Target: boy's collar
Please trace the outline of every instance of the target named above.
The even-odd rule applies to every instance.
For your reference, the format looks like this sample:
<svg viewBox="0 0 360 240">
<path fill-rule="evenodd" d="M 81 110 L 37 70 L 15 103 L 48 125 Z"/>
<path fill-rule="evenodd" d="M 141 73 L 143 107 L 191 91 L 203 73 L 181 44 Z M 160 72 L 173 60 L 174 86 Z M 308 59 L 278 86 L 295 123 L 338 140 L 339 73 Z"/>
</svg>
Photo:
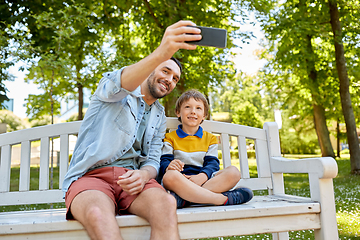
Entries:
<svg viewBox="0 0 360 240">
<path fill-rule="evenodd" d="M 187 137 L 188 136 L 192 136 L 190 135 L 186 133 L 182 130 L 182 124 L 181 124 L 179 125 L 178 126 L 178 130 L 177 128 L 176 132 L 178 136 L 178 137 L 183 138 Z M 196 137 L 202 138 L 203 134 L 203 130 L 201 126 L 199 126 L 199 128 L 195 134 L 193 136 L 198 136 Z"/>
</svg>

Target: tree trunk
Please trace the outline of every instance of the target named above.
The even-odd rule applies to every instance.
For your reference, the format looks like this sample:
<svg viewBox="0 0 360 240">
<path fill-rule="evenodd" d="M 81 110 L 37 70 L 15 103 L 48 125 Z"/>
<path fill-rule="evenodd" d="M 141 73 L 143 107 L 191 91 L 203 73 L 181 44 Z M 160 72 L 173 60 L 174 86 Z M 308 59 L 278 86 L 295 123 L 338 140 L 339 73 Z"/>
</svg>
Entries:
<svg viewBox="0 0 360 240">
<path fill-rule="evenodd" d="M 77 83 L 78 93 L 78 120 L 82 120 L 83 118 L 83 110 L 82 112 L 83 106 L 83 87 L 81 83 Z"/>
<path fill-rule="evenodd" d="M 310 80 L 310 88 L 312 93 L 312 97 L 314 117 L 314 123 L 317 136 L 321 151 L 323 157 L 328 156 L 335 157 L 332 145 L 330 139 L 329 132 L 326 121 L 325 110 L 321 102 L 318 90 L 318 82 L 317 72 L 315 68 L 315 63 L 311 58 L 314 54 L 311 41 L 312 36 L 308 35 L 306 39 L 307 43 L 307 51 L 310 57 L 306 59 L 308 76 Z"/>
<path fill-rule="evenodd" d="M 314 120 L 316 132 L 318 137 L 318 141 L 321 149 L 322 155 L 323 157 L 328 156 L 335 157 L 335 156 L 332 145 L 330 140 L 329 133 L 326 122 L 325 112 L 324 107 L 316 104 L 313 104 L 314 116 Z"/>
<path fill-rule="evenodd" d="M 337 126 L 336 124 L 337 134 L 337 157 L 340 158 L 340 150 L 341 152 L 340 147 L 340 129 L 339 120 L 337 120 Z"/>
<path fill-rule="evenodd" d="M 329 0 L 329 4 L 331 23 L 333 33 L 334 37 L 334 42 L 336 58 L 336 64 L 340 85 L 340 94 L 342 109 L 345 121 L 350 154 L 351 168 L 351 173 L 360 173 L 360 155 L 359 140 L 357 135 L 355 119 L 353 110 L 351 100 L 349 89 L 349 80 L 346 65 L 346 60 L 344 54 L 344 47 L 342 41 L 342 33 L 341 24 L 339 18 L 339 14 L 336 0 Z"/>
</svg>

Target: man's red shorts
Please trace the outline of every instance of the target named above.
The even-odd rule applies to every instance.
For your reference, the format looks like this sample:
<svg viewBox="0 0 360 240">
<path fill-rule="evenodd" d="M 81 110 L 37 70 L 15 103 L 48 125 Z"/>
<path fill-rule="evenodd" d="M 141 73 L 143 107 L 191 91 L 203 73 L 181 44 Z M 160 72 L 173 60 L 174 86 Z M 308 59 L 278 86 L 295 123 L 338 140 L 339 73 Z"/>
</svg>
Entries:
<svg viewBox="0 0 360 240">
<path fill-rule="evenodd" d="M 70 210 L 70 206 L 75 196 L 83 191 L 90 190 L 98 190 L 106 194 L 112 199 L 115 204 L 116 213 L 120 214 L 120 211 L 127 210 L 138 195 L 129 195 L 125 192 L 122 189 L 117 183 L 119 179 L 118 177 L 130 170 L 125 168 L 119 167 L 104 167 L 102 168 L 96 169 L 86 173 L 86 174 L 77 180 L 72 183 L 67 192 L 65 198 L 65 203 L 67 208 L 67 212 L 66 217 L 67 220 L 74 219 L 72 215 Z M 162 186 L 157 183 L 155 179 L 151 179 L 148 183 L 146 183 L 142 191 L 151 188 L 160 188 L 164 190 Z"/>
</svg>

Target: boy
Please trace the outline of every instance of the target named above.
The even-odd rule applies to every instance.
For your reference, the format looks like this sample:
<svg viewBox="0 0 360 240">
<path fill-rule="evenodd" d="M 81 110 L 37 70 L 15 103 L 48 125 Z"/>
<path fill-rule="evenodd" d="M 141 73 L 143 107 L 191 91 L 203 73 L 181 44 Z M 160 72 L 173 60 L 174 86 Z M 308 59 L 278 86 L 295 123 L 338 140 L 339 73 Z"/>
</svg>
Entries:
<svg viewBox="0 0 360 240">
<path fill-rule="evenodd" d="M 159 176 L 158 180 L 162 182 L 164 187 L 174 196 L 177 201 L 177 207 L 181 208 L 192 203 L 220 205 L 231 205 L 244 203 L 250 201 L 254 195 L 249 188 L 240 188 L 229 191 L 237 184 L 240 179 L 241 175 L 237 167 L 231 166 L 219 171 L 219 161 L 217 157 L 217 149 L 218 147 L 216 137 L 212 134 L 202 130 L 200 125 L 206 117 L 208 113 L 209 107 L 207 100 L 201 93 L 195 90 L 189 90 L 181 95 L 177 101 L 175 111 L 178 118 L 181 123 L 177 130 L 166 134 L 162 151 Z"/>
</svg>

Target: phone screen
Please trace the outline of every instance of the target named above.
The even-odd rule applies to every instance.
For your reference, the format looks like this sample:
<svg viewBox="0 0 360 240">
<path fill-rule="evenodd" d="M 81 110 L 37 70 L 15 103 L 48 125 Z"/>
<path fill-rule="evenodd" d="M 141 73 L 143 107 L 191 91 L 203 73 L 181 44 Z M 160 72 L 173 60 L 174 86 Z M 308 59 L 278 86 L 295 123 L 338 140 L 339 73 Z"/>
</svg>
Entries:
<svg viewBox="0 0 360 240">
<path fill-rule="evenodd" d="M 203 46 L 208 46 L 213 47 L 224 48 L 226 47 L 227 37 L 227 31 L 226 29 L 214 28 L 198 26 L 188 26 L 191 27 L 196 27 L 200 29 L 201 29 L 201 31 L 202 39 L 197 41 L 187 41 L 187 43 L 192 44 Z"/>
</svg>

